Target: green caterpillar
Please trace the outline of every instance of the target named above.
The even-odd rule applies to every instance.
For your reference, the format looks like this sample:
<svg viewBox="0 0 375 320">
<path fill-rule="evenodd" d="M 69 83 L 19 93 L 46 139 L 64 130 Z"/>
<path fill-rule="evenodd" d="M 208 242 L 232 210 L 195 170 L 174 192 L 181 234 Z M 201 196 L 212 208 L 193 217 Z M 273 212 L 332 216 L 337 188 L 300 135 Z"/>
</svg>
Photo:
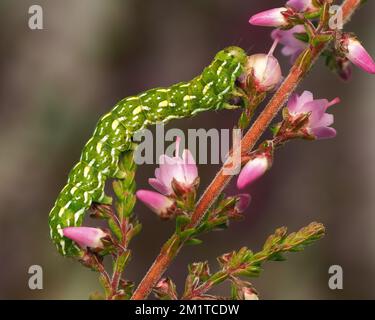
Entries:
<svg viewBox="0 0 375 320">
<path fill-rule="evenodd" d="M 229 47 L 217 53 L 212 63 L 204 69 L 203 73 L 189 82 L 178 83 L 169 88 L 162 88 L 152 89 L 138 95 L 123 99 L 108 113 L 101 117 L 91 138 L 84 147 L 79 161 L 73 168 L 69 174 L 67 184 L 60 193 L 49 215 L 50 234 L 60 253 L 67 256 L 77 256 L 81 251 L 75 243 L 63 236 L 63 228 L 71 226 L 81 226 L 85 212 L 89 209 L 92 203 L 104 203 L 107 198 L 104 192 L 104 186 L 107 178 L 120 178 L 124 176 L 118 166 L 119 155 L 131 149 L 133 134 L 147 125 L 167 121 L 172 119 L 189 117 L 203 111 L 239 107 L 230 103 L 231 99 L 237 96 L 237 90 L 236 81 L 243 72 L 247 56 L 241 48 L 235 47 Z"/>
</svg>

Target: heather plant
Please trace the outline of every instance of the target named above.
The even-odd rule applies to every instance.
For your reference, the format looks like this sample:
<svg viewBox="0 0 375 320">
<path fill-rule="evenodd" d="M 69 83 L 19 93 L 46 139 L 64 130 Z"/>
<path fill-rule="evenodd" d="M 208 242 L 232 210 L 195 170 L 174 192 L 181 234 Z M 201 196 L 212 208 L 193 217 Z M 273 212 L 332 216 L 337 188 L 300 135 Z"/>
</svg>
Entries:
<svg viewBox="0 0 375 320">
<path fill-rule="evenodd" d="M 294 92 L 319 57 L 325 59 L 327 67 L 342 79 L 350 80 L 352 63 L 370 74 L 375 74 L 375 63 L 354 34 L 342 31 L 343 25 L 364 2 L 359 0 L 345 0 L 341 6 L 335 6 L 333 0 L 290 0 L 284 6 L 255 14 L 249 20 L 249 24 L 274 28 L 269 39 L 273 41 L 269 52 L 248 55 L 239 47 L 230 47 L 219 52 L 203 73 L 189 82 L 180 83 L 168 88 L 153 89 L 121 101 L 107 114 L 100 119 L 93 136 L 84 147 L 80 161 L 70 172 L 68 182 L 58 197 L 49 217 L 51 237 L 61 254 L 72 257 L 97 273 L 104 292 L 91 295 L 92 299 L 146 299 L 152 291 L 159 299 L 213 300 L 224 299 L 255 300 L 260 296 L 249 280 L 260 275 L 264 262 L 285 260 L 285 253 L 302 251 L 307 246 L 324 236 L 325 227 L 316 221 L 288 235 L 286 227 L 279 228 L 265 240 L 263 247 L 256 253 L 245 247 L 220 255 L 215 272 L 207 262 L 192 262 L 187 268 L 187 275 L 184 289 L 177 290 L 173 280 L 165 275 L 169 266 L 185 245 L 200 245 L 202 233 L 227 229 L 230 222 L 246 218 L 246 210 L 251 204 L 251 195 L 245 190 L 271 169 L 278 149 L 293 140 L 300 139 L 311 141 L 334 138 L 336 133 L 331 107 L 340 102 L 339 98 L 315 98 L 320 96 L 304 89 L 299 93 Z M 135 180 L 136 164 L 134 156 L 137 146 L 133 138 L 134 134 L 148 125 L 166 122 L 175 118 L 187 118 L 204 111 L 242 108 L 242 115 L 232 127 L 244 135 L 241 141 L 233 141 L 233 148 L 228 154 L 227 159 L 207 189 L 200 195 L 200 178 L 197 164 L 192 153 L 187 148 L 180 154 L 181 138 L 176 138 L 173 155 L 161 154 L 154 176 L 148 180 L 153 190 L 136 190 Z M 132 210 L 137 199 L 163 220 L 175 220 L 175 231 L 162 247 L 152 266 L 139 284 L 134 284 L 124 271 L 131 258 L 130 241 L 141 232 L 141 224 Z M 278 46 L 282 46 L 281 53 L 290 57 L 292 67 L 284 79 L 276 54 Z M 91 217 L 105 221 L 107 228 L 83 227 L 83 217 L 88 210 Z M 225 297 L 213 295 L 210 289 L 225 281 L 230 282 L 231 289 Z M 224 188 L 234 176 L 238 193 L 229 196 Z M 104 193 L 105 181 L 112 178 L 113 198 Z M 267 96 L 273 96 L 255 120 L 255 113 Z M 267 129 L 271 130 L 271 137 L 256 144 Z M 105 268 L 104 259 L 112 259 L 112 271 Z M 280 110 L 282 114 L 281 122 L 271 123 Z M 237 165 L 238 169 L 229 174 L 227 169 Z"/>
</svg>

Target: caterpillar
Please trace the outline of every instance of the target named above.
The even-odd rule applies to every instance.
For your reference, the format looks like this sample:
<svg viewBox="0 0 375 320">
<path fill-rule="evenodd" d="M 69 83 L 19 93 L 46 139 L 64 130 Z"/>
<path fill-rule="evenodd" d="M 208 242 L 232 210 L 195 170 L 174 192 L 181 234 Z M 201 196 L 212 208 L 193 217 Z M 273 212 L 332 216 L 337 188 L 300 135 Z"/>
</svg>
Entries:
<svg viewBox="0 0 375 320">
<path fill-rule="evenodd" d="M 124 173 L 119 169 L 118 161 L 121 154 L 129 151 L 132 145 L 132 137 L 135 132 L 142 129 L 146 126 L 163 122 L 178 118 L 190 117 L 202 111 L 239 107 L 231 104 L 231 99 L 237 96 L 237 80 L 243 72 L 247 57 L 243 49 L 236 47 L 229 47 L 217 53 L 210 65 L 204 69 L 202 73 L 189 82 L 182 82 L 174 85 L 169 88 L 158 88 L 149 90 L 137 95 L 126 98 L 117 103 L 111 111 L 100 118 L 93 134 L 84 147 L 79 161 L 72 169 L 69 174 L 67 183 L 58 196 L 53 208 L 49 214 L 50 235 L 58 250 L 63 256 L 76 256 L 82 251 L 74 242 L 63 236 L 63 228 L 71 226 L 78 226 L 82 224 L 85 212 L 89 209 L 92 203 L 104 203 L 107 198 L 104 192 L 105 181 L 109 178 L 121 178 Z"/>
</svg>

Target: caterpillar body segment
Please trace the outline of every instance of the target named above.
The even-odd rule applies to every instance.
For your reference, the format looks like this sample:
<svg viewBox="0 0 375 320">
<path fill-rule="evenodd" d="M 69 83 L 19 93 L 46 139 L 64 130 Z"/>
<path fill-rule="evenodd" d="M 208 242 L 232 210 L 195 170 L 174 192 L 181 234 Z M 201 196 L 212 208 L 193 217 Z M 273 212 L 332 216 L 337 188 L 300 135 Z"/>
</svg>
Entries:
<svg viewBox="0 0 375 320">
<path fill-rule="evenodd" d="M 173 85 L 169 88 L 158 88 L 149 90 L 137 95 L 123 99 L 108 113 L 101 117 L 91 138 L 84 147 L 79 161 L 73 168 L 69 174 L 67 184 L 60 193 L 49 215 L 50 235 L 60 254 L 67 256 L 76 256 L 80 254 L 81 250 L 75 243 L 63 236 L 63 228 L 71 226 L 78 226 L 82 224 L 84 215 L 93 202 L 98 203 L 104 203 L 107 199 L 104 190 L 105 183 L 108 178 L 117 178 L 123 175 L 117 163 L 121 154 L 131 149 L 133 134 L 146 126 L 179 118 L 190 117 L 200 112 L 208 110 L 217 110 L 226 108 L 236 89 L 236 80 L 243 73 L 247 55 L 240 47 L 230 47 L 219 52 L 209 66 L 204 69 L 203 73 L 189 82 L 183 82 Z"/>
</svg>

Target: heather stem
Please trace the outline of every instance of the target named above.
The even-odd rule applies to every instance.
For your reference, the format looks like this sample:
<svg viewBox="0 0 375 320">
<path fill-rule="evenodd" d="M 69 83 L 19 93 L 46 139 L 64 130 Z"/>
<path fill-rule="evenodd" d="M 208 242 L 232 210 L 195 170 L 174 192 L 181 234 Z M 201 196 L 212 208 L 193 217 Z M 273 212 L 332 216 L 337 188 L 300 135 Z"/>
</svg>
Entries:
<svg viewBox="0 0 375 320">
<path fill-rule="evenodd" d="M 291 69 L 289 74 L 268 104 L 241 141 L 241 150 L 246 150 L 250 151 L 270 124 L 273 119 L 284 105 L 290 95 L 295 89 L 327 46 L 323 44 L 316 47 L 310 48 L 304 51 Z M 165 244 L 162 250 L 132 296 L 131 300 L 139 300 L 147 298 L 152 289 L 168 267 L 183 246 L 183 242 L 178 245 L 174 250 L 166 250 L 175 236 L 174 234 L 171 239 Z M 233 176 L 225 175 L 224 167 L 229 164 L 225 163 L 205 192 L 199 201 L 193 214 L 189 227 L 196 227 L 200 222 L 204 215 Z M 355 10 L 359 8 L 362 0 L 345 0 L 342 5 L 344 21 L 348 21 Z"/>
</svg>

